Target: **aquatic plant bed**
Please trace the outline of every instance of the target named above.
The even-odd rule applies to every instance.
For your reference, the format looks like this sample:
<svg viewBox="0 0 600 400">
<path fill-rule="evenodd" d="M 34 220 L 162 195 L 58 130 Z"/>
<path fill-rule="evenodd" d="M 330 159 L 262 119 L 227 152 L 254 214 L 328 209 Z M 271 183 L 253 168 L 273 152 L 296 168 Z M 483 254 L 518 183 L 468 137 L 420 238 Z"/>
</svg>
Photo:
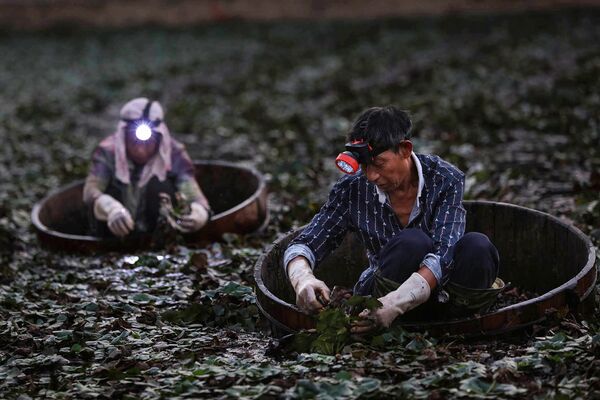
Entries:
<svg viewBox="0 0 600 400">
<path fill-rule="evenodd" d="M 336 356 L 313 353 L 270 355 L 265 351 L 277 345 L 261 323 L 252 290 L 252 269 L 258 257 L 278 238 L 309 221 L 338 175 L 332 160 L 342 147 L 343 133 L 360 110 L 374 104 L 396 103 L 414 114 L 417 151 L 438 153 L 467 172 L 467 198 L 513 203 L 546 212 L 576 226 L 597 244 L 600 237 L 600 156 L 599 151 L 600 13 L 590 10 L 536 14 L 409 19 L 348 23 L 281 23 L 208 25 L 186 30 L 145 29 L 104 32 L 63 30 L 38 33 L 4 33 L 0 34 L 0 292 L 0 398 L 116 399 L 201 398 L 401 398 L 594 398 L 600 391 L 600 311 L 590 316 L 565 316 L 561 322 L 535 325 L 518 334 L 475 341 L 399 331 L 344 346 Z M 49 252 L 39 246 L 29 216 L 33 205 L 48 193 L 85 176 L 92 147 L 113 129 L 120 104 L 140 94 L 158 98 L 166 106 L 170 129 L 185 143 L 193 159 L 240 161 L 261 171 L 268 178 L 270 225 L 262 234 L 244 237 L 226 235 L 222 244 L 192 250 L 179 244 L 159 253 L 73 255 Z"/>
</svg>

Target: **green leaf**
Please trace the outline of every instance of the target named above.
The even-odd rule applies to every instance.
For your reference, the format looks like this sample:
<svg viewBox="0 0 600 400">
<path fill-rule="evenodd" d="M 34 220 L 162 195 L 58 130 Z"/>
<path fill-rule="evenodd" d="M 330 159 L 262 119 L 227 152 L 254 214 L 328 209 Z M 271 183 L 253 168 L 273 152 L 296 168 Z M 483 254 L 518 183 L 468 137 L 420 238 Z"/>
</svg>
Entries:
<svg viewBox="0 0 600 400">
<path fill-rule="evenodd" d="M 251 287 L 242 285 L 234 282 L 228 282 L 223 288 L 222 286 L 221 292 L 228 295 L 240 298 L 242 298 L 247 295 L 252 295 L 253 291 Z"/>
<path fill-rule="evenodd" d="M 133 301 L 141 303 L 145 303 L 149 302 L 157 300 L 156 299 L 156 297 L 148 294 L 146 293 L 137 293 L 132 297 Z"/>
<path fill-rule="evenodd" d="M 377 379 L 373 378 L 363 378 L 358 381 L 358 386 L 356 390 L 356 395 L 362 395 L 368 393 L 374 392 L 380 389 L 381 385 L 381 381 Z"/>
<path fill-rule="evenodd" d="M 318 386 L 313 382 L 309 380 L 305 379 L 298 380 L 294 389 L 295 394 L 298 399 L 312 399 L 316 397 L 321 391 L 320 386 Z"/>
<path fill-rule="evenodd" d="M 91 303 L 87 303 L 84 307 L 84 310 L 91 312 L 97 312 L 99 307 L 98 304 L 94 302 L 89 302 Z"/>
<path fill-rule="evenodd" d="M 487 374 L 487 370 L 485 365 L 472 361 L 465 362 L 449 365 L 446 369 L 451 376 L 455 378 L 464 378 L 472 376 L 479 377 L 485 377 Z"/>
<path fill-rule="evenodd" d="M 503 394 L 511 397 L 527 393 L 527 390 L 523 388 L 519 388 L 516 386 L 512 384 L 497 384 L 494 389 L 494 393 Z"/>
<path fill-rule="evenodd" d="M 433 343 L 421 336 L 417 336 L 406 345 L 406 349 L 415 352 L 420 352 L 425 349 L 433 346 Z"/>
<path fill-rule="evenodd" d="M 59 331 L 54 331 L 54 335 L 58 338 L 58 340 L 64 341 L 62 340 L 69 340 L 73 338 L 73 330 L 57 330 Z"/>
<path fill-rule="evenodd" d="M 157 267 L 159 265 L 160 261 L 157 256 L 147 255 L 143 255 L 138 258 L 138 259 L 133 265 L 134 267 L 138 267 L 145 266 L 151 268 Z"/>
<path fill-rule="evenodd" d="M 359 306 L 364 304 L 365 302 L 365 297 L 357 295 L 353 295 L 347 301 L 347 305 L 352 306 Z"/>
<path fill-rule="evenodd" d="M 337 373 L 336 372 L 335 378 L 338 380 L 349 380 L 352 378 L 352 374 L 349 372 L 344 370 Z"/>
<path fill-rule="evenodd" d="M 464 379 L 460 382 L 460 389 L 465 391 L 468 393 L 478 394 L 483 395 L 487 394 L 495 387 L 495 382 L 488 382 L 479 377 L 472 377 Z"/>
<path fill-rule="evenodd" d="M 367 308 L 369 310 L 373 310 L 382 307 L 382 303 L 376 298 L 367 298 L 365 301 L 365 308 Z"/>
<path fill-rule="evenodd" d="M 305 332 L 300 332 L 295 334 L 293 338 L 291 349 L 299 353 L 307 353 L 311 351 L 312 344 L 316 339 L 318 335 L 316 334 Z"/>
<path fill-rule="evenodd" d="M 178 324 L 182 323 L 186 324 L 206 321 L 212 315 L 212 307 L 201 303 L 191 303 L 188 307 L 178 310 L 168 310 L 161 314 L 161 319 L 169 322 Z"/>
</svg>

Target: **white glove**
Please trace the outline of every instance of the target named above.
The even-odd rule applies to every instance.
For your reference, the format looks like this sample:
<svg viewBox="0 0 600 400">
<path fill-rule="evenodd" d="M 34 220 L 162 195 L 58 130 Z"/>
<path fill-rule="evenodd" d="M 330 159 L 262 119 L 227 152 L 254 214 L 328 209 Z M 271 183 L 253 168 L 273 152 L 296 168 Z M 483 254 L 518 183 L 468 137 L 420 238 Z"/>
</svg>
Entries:
<svg viewBox="0 0 600 400">
<path fill-rule="evenodd" d="M 300 256 L 293 259 L 287 266 L 289 279 L 292 286 L 296 294 L 296 304 L 299 309 L 307 313 L 315 312 L 323 308 L 324 304 L 320 301 L 319 296 L 325 304 L 329 302 L 330 290 L 323 281 L 316 279 L 305 257 Z"/>
<path fill-rule="evenodd" d="M 128 210 L 118 201 L 109 195 L 104 194 L 99 196 L 94 203 L 94 214 L 97 219 L 101 221 L 106 221 L 109 229 L 113 234 L 119 237 L 124 237 L 134 229 L 134 222 Z"/>
<path fill-rule="evenodd" d="M 190 204 L 191 212 L 187 215 L 181 217 L 178 224 L 180 232 L 188 233 L 197 231 L 207 224 L 209 217 L 209 213 L 207 209 L 203 206 L 196 202 Z"/>
<path fill-rule="evenodd" d="M 383 305 L 379 308 L 371 311 L 367 310 L 363 310 L 359 315 L 363 320 L 356 323 L 352 329 L 353 333 L 363 333 L 369 331 L 377 326 L 388 327 L 391 325 L 395 318 L 425 302 L 429 299 L 431 290 L 427 281 L 419 274 L 415 272 L 397 289 L 378 299 Z"/>
</svg>

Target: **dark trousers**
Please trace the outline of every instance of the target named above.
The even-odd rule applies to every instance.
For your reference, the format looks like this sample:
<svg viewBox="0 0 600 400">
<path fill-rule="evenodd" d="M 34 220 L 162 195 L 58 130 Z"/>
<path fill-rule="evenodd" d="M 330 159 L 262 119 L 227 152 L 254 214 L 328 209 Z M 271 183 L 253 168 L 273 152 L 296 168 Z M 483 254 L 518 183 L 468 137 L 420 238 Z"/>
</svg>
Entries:
<svg viewBox="0 0 600 400">
<path fill-rule="evenodd" d="M 166 180 L 161 182 L 156 176 L 152 177 L 145 187 L 140 188 L 136 196 L 137 200 L 137 213 L 131 217 L 135 220 L 135 226 L 133 234 L 141 234 L 152 233 L 156 228 L 159 214 L 160 204 L 159 193 L 166 193 L 171 197 L 171 201 L 175 203 L 176 199 L 175 196 L 177 190 L 174 176 L 168 174 Z M 107 224 L 96 219 L 93 213 L 93 206 L 88 209 L 88 219 L 90 227 L 88 234 L 105 238 L 115 237 L 108 228 Z M 113 178 L 105 193 L 126 205 L 127 203 L 126 199 L 131 200 L 133 199 L 126 194 L 131 191 L 127 186 Z M 130 184 L 137 185 L 137 181 Z"/>
<path fill-rule="evenodd" d="M 499 272 L 499 257 L 497 249 L 491 242 L 486 235 L 476 232 L 468 232 L 455 245 L 453 254 L 454 266 L 450 276 L 449 281 L 467 288 L 478 289 L 486 289 L 491 287 Z M 421 263 L 426 255 L 433 252 L 433 240 L 421 230 L 412 228 L 404 230 L 390 240 L 381 250 L 379 256 L 379 268 L 377 273 L 381 276 L 401 284 L 413 273 L 419 270 Z M 357 294 L 367 295 L 373 293 L 375 279 L 370 279 L 361 288 L 357 288 Z"/>
</svg>

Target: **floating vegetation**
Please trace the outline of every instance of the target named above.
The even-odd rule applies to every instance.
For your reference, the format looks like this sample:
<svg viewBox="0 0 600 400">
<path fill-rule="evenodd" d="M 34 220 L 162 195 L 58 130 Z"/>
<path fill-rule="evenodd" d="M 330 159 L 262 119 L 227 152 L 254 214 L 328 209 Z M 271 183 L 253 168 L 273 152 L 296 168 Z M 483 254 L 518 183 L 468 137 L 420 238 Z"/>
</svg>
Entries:
<svg viewBox="0 0 600 400">
<path fill-rule="evenodd" d="M 347 321 L 334 311 L 323 317 L 322 341 L 308 349 L 336 355 L 300 352 L 277 358 L 264 353 L 275 340 L 263 332 L 252 292 L 251 269 L 258 256 L 281 234 L 310 220 L 339 175 L 332 162 L 354 117 L 367 106 L 395 103 L 413 113 L 416 151 L 437 153 L 467 172 L 466 197 L 510 202 L 539 209 L 576 224 L 598 244 L 600 239 L 600 96 L 600 12 L 588 9 L 516 15 L 424 18 L 361 22 L 230 23 L 178 30 L 148 28 L 139 30 L 24 33 L 3 33 L 0 37 L 0 270 L 0 397 L 5 398 L 243 398 L 594 398 L 600 391 L 600 313 L 585 320 L 568 317 L 555 327 L 537 326 L 515 335 L 468 341 L 392 330 L 364 343 L 327 330 Z M 165 106 L 170 127 L 195 159 L 230 159 L 253 165 L 269 176 L 271 225 L 262 234 L 245 237 L 227 236 L 224 243 L 190 250 L 179 243 L 162 252 L 84 256 L 48 253 L 39 247 L 30 226 L 29 213 L 34 203 L 55 188 L 86 175 L 92 147 L 114 129 L 119 107 L 125 100 L 142 95 L 159 99 Z"/>
</svg>

